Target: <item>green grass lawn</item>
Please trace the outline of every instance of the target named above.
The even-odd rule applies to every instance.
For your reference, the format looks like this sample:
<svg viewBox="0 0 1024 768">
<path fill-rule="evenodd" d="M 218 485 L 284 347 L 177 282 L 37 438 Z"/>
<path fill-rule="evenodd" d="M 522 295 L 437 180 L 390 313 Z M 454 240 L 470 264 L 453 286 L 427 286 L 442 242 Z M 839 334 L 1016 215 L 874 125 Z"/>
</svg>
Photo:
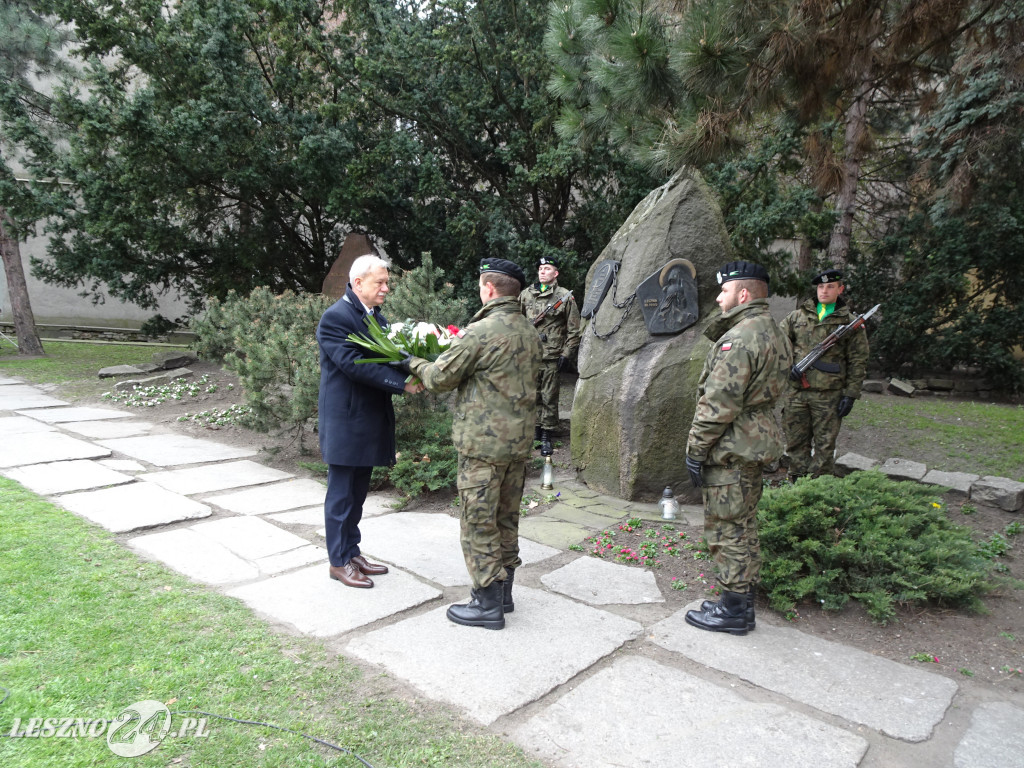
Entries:
<svg viewBox="0 0 1024 768">
<path fill-rule="evenodd" d="M 1024 481 L 1024 406 L 945 399 L 877 397 L 860 400 L 843 424 L 843 430 L 873 430 L 896 447 L 899 452 L 889 455 L 922 461 L 930 467 L 951 471 L 963 471 L 986 475 L 994 475 Z"/>
<path fill-rule="evenodd" d="M 0 685 L 11 692 L 0 706 L 0 734 L 9 735 L 17 717 L 23 730 L 30 718 L 113 718 L 134 701 L 158 700 L 172 711 L 172 731 L 177 732 L 186 716 L 201 717 L 196 710 L 282 726 L 348 748 L 374 766 L 536 766 L 516 748 L 476 727 L 461 722 L 443 708 L 397 699 L 319 641 L 276 634 L 239 602 L 195 584 L 160 565 L 141 560 L 103 531 L 0 477 Z M 0 764 L 6 768 L 72 767 L 106 765 L 230 768 L 234 766 L 360 766 L 357 759 L 280 730 L 207 718 L 208 737 L 166 738 L 149 754 L 132 758 L 117 757 L 102 738 L 0 738 Z M 462 660 L 452 659 L 453 671 Z"/>
</svg>

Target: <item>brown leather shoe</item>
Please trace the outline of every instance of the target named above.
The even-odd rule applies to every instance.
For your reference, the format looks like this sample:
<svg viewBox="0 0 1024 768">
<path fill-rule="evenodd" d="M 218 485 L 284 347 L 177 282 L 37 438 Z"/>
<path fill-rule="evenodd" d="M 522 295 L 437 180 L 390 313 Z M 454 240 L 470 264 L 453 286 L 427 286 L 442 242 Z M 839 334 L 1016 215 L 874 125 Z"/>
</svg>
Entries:
<svg viewBox="0 0 1024 768">
<path fill-rule="evenodd" d="M 363 574 L 368 575 L 382 575 L 389 572 L 388 566 L 372 563 L 366 560 L 361 554 L 353 557 L 351 560 Z"/>
<path fill-rule="evenodd" d="M 374 586 L 373 581 L 361 572 L 354 561 L 352 560 L 342 566 L 331 566 L 329 569 L 330 578 L 341 582 L 347 586 L 359 588 L 370 588 Z"/>
</svg>

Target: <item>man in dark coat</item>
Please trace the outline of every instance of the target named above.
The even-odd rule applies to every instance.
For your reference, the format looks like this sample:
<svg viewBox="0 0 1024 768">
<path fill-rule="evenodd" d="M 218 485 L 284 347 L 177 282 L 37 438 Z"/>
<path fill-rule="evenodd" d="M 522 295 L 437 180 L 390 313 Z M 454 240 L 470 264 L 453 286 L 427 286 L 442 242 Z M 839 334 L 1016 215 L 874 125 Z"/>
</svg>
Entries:
<svg viewBox="0 0 1024 768">
<path fill-rule="evenodd" d="M 325 511 L 326 540 L 330 563 L 329 576 L 351 587 L 370 588 L 374 583 L 368 576 L 387 573 L 387 566 L 368 562 L 361 554 L 359 525 L 374 466 L 392 466 L 395 462 L 395 417 L 391 395 L 422 392 L 422 385 L 414 381 L 407 383 L 405 374 L 383 364 L 356 362 L 365 355 L 363 348 L 347 340 L 350 333 L 367 334 L 366 317 L 372 314 L 383 329 L 388 325 L 379 309 L 388 293 L 389 263 L 374 255 L 364 255 L 353 262 L 345 295 L 324 312 L 316 333 L 320 350 L 321 376 L 319 394 L 319 437 L 323 460 L 329 467 Z"/>
</svg>

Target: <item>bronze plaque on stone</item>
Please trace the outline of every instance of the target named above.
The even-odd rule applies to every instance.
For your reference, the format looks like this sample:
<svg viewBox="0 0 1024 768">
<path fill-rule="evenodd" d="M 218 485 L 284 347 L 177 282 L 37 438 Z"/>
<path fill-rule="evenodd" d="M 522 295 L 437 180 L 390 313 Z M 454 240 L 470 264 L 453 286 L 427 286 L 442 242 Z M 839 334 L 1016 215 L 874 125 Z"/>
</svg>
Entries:
<svg viewBox="0 0 1024 768">
<path fill-rule="evenodd" d="M 587 289 L 584 303 L 580 310 L 581 318 L 590 318 L 596 313 L 612 285 L 618 270 L 620 263 L 614 260 L 606 260 L 598 264 L 590 284 Z"/>
<path fill-rule="evenodd" d="M 687 259 L 673 259 L 639 285 L 636 292 L 647 329 L 651 335 L 667 335 L 679 333 L 695 323 L 698 317 L 698 292 L 695 266 Z"/>
</svg>

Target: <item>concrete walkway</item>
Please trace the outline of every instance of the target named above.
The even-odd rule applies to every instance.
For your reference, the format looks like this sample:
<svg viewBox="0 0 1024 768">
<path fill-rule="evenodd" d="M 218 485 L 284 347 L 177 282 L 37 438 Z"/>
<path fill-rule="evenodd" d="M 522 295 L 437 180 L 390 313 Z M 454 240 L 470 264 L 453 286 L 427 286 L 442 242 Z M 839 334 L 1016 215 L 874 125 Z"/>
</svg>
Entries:
<svg viewBox="0 0 1024 768">
<path fill-rule="evenodd" d="M 558 503 L 521 521 L 523 567 L 516 574 L 515 609 L 501 633 L 461 627 L 445 620 L 446 607 L 467 597 L 468 580 L 458 542 L 458 521 L 446 514 L 394 511 L 387 496 L 370 497 L 361 527 L 366 555 L 392 566 L 371 591 L 350 589 L 328 579 L 323 537 L 323 484 L 254 463 L 255 452 L 161 430 L 123 410 L 74 407 L 16 379 L 0 377 L 0 473 L 107 529 L 124 535 L 134 551 L 245 602 L 257 615 L 288 631 L 323 638 L 340 653 L 380 668 L 420 693 L 513 740 L 547 765 L 598 768 L 617 766 L 750 766 L 1007 768 L 1024 765 L 1024 696 L 991 686 L 952 679 L 801 633 L 766 611 L 746 638 L 703 632 L 684 624 L 685 610 L 669 610 L 651 573 L 569 551 L 567 546 L 631 516 L 658 519 L 655 507 L 602 496 L 565 477 L 557 478 Z M 700 508 L 687 507 L 687 522 L 700 524 Z"/>
</svg>

